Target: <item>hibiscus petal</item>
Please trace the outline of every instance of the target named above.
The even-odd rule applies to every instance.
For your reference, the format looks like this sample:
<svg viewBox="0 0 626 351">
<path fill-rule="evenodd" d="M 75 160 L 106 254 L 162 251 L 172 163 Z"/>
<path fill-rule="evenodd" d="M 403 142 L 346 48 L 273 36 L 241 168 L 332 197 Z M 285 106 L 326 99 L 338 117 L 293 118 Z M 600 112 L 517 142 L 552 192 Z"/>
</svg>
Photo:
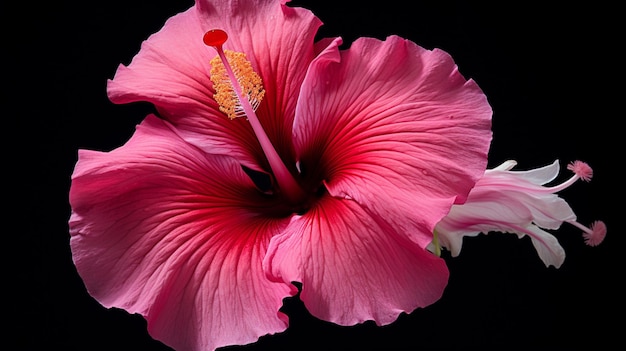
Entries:
<svg viewBox="0 0 626 351">
<path fill-rule="evenodd" d="M 535 225 L 530 225 L 525 228 L 516 230 L 519 233 L 526 233 L 531 239 L 531 241 L 539 257 L 546 266 L 554 266 L 555 268 L 559 268 L 565 260 L 565 251 L 560 244 L 555 236 L 543 230 Z"/>
<path fill-rule="evenodd" d="M 262 269 L 262 261 L 271 236 L 284 228 L 286 221 L 258 215 L 273 205 L 262 199 L 238 163 L 227 157 L 206 154 L 181 140 L 168 124 L 150 115 L 138 128 L 127 144 L 109 153 L 81 150 L 73 176 L 70 197 L 73 212 L 70 219 L 71 247 L 75 264 L 90 294 L 106 307 L 117 307 L 145 316 L 151 336 L 178 350 L 212 350 L 220 346 L 253 342 L 263 335 L 283 331 L 287 326 L 286 317 L 279 312 L 283 298 L 295 294 L 292 285 L 268 281 Z"/>
<path fill-rule="evenodd" d="M 318 318 L 342 325 L 352 325 L 368 320 L 373 320 L 381 326 L 395 321 L 399 314 L 432 304 L 440 298 L 447 283 L 448 273 L 444 260 L 431 254 L 397 233 L 384 220 L 372 216 L 354 201 L 342 200 L 327 196 L 302 216 L 294 218 L 283 234 L 274 237 L 271 241 L 265 264 L 271 275 L 285 282 L 297 281 L 302 283 L 301 299 L 309 311 Z"/>
<path fill-rule="evenodd" d="M 213 97 L 214 89 L 209 78 L 210 62 L 217 52 L 203 43 L 202 36 L 208 29 L 219 28 L 225 30 L 231 36 L 223 48 L 245 53 L 264 83 L 266 94 L 257 113 L 269 136 L 274 142 L 277 149 L 292 152 L 291 129 L 297 95 L 307 67 L 314 55 L 313 40 L 321 22 L 308 10 L 284 6 L 285 1 L 267 0 L 252 1 L 227 1 L 214 4 L 198 0 L 195 6 L 184 12 L 170 18 L 159 32 L 149 37 L 128 66 L 120 66 L 113 79 L 108 82 L 108 93 L 111 100 L 116 103 L 147 101 L 154 104 L 162 116 L 177 126 L 183 138 L 208 152 L 234 156 L 249 167 L 258 170 L 258 164 L 264 162 L 263 154 L 249 125 L 245 120 L 230 121 L 219 109 Z"/>
<path fill-rule="evenodd" d="M 492 192 L 491 196 L 498 197 L 497 201 L 475 202 L 471 195 L 466 204 L 453 206 L 449 215 L 442 220 L 435 229 L 439 234 L 440 244 L 448 249 L 453 257 L 459 256 L 462 246 L 464 236 L 472 237 L 484 233 L 498 232 L 515 234 L 520 238 L 528 235 L 540 258 L 547 267 L 551 265 L 559 269 L 565 258 L 565 252 L 555 237 L 534 224 L 532 211 L 518 200 L 508 201 L 500 195 Z"/>
<path fill-rule="evenodd" d="M 428 51 L 407 40 L 392 36 L 383 41 L 370 38 L 361 38 L 354 42 L 349 50 L 338 52 L 338 42 L 326 49 L 312 64 L 303 86 L 294 123 L 294 139 L 301 164 L 307 170 L 324 169 L 326 173 L 320 175 L 333 195 L 352 198 L 384 218 L 389 218 L 424 247 L 432 240 L 432 231 L 436 223 L 446 214 L 453 203 L 463 202 L 469 191 L 485 170 L 491 135 L 491 109 L 485 96 L 474 81 L 463 79 L 449 54 L 439 50 Z"/>
<path fill-rule="evenodd" d="M 558 175 L 560 169 L 558 160 L 555 160 L 552 164 L 534 169 L 519 171 L 514 171 L 510 170 L 518 163 L 514 160 L 510 160 L 492 169 L 486 170 L 486 173 L 489 174 L 489 178 L 495 180 L 498 175 L 502 175 L 505 179 L 509 177 L 509 174 L 514 174 L 519 178 L 527 181 L 533 184 L 542 185 L 553 181 Z"/>
</svg>

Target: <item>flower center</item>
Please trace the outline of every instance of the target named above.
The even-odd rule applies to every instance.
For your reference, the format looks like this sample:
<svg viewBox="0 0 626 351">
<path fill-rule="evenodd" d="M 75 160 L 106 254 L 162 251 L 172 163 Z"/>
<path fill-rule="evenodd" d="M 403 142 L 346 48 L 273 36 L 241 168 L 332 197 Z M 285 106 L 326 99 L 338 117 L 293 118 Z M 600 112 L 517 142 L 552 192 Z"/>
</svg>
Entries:
<svg viewBox="0 0 626 351">
<path fill-rule="evenodd" d="M 214 48 L 218 55 L 210 62 L 212 66 L 210 74 L 216 93 L 214 97 L 221 111 L 231 119 L 245 116 L 251 125 L 256 136 L 268 161 L 280 192 L 293 204 L 301 204 L 305 198 L 305 194 L 278 154 L 264 130 L 255 112 L 265 94 L 261 79 L 243 53 L 223 50 L 222 46 L 228 39 L 227 33 L 219 29 L 214 29 L 206 32 L 203 38 L 205 44 Z"/>
</svg>

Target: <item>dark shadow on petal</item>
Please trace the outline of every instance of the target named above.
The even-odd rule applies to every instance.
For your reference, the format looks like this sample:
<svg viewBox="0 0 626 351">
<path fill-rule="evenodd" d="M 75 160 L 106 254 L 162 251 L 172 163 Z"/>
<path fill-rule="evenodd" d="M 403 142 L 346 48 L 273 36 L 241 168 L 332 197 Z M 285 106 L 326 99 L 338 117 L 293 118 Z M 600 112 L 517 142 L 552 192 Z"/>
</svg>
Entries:
<svg viewBox="0 0 626 351">
<path fill-rule="evenodd" d="M 265 194 L 269 194 L 273 193 L 273 183 L 271 175 L 265 172 L 256 171 L 249 168 L 243 165 L 241 165 L 243 170 L 251 179 L 259 190 Z"/>
</svg>

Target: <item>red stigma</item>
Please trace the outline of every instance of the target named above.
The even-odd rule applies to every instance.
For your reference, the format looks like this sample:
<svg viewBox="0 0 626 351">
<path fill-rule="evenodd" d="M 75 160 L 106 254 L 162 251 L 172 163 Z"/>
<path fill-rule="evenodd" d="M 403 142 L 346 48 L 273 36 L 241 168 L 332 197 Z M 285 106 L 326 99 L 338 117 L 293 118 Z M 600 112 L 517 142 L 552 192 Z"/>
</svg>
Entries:
<svg viewBox="0 0 626 351">
<path fill-rule="evenodd" d="M 228 36 L 226 32 L 222 30 L 218 29 L 213 29 L 208 31 L 204 34 L 203 39 L 204 43 L 208 46 L 216 47 L 216 48 L 220 47 L 225 43 L 228 38 Z"/>
</svg>

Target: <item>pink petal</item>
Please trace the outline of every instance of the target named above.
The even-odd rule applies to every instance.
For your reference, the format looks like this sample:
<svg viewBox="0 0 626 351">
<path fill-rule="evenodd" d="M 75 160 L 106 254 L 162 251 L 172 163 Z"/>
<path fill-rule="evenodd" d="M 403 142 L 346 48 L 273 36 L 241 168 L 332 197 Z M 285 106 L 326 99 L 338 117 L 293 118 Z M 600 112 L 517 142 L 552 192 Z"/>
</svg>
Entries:
<svg viewBox="0 0 626 351">
<path fill-rule="evenodd" d="M 361 38 L 354 42 L 349 50 L 338 52 L 339 40 L 325 50 L 312 64 L 302 89 L 294 126 L 296 149 L 303 167 L 309 170 L 323 169 L 327 172 L 319 176 L 326 180 L 329 191 L 336 196 L 351 198 L 393 223 L 424 247 L 431 241 L 433 227 L 446 214 L 453 203 L 463 202 L 469 191 L 485 170 L 491 135 L 491 109 L 485 96 L 474 81 L 463 79 L 449 54 L 439 50 L 428 51 L 407 40 L 392 36 L 383 41 L 370 38 Z"/>
<path fill-rule="evenodd" d="M 245 1 L 228 1 L 213 3 L 198 1 L 192 8 L 169 19 L 161 30 L 147 39 L 128 67 L 121 65 L 108 86 L 109 98 L 116 103 L 127 103 L 137 101 L 148 101 L 156 105 L 161 115 L 175 125 L 183 138 L 208 152 L 232 155 L 251 168 L 264 162 L 263 154 L 249 125 L 245 120 L 230 121 L 219 109 L 213 98 L 214 91 L 209 76 L 210 67 L 209 62 L 217 52 L 203 43 L 202 37 L 207 30 L 217 28 L 225 30 L 230 36 L 223 49 L 244 52 L 265 84 L 266 95 L 257 112 L 268 134 L 278 149 L 291 151 L 291 127 L 300 84 L 303 80 L 308 65 L 315 55 L 313 43 L 315 34 L 321 23 L 310 11 L 299 8 L 291 8 L 284 5 L 285 1 L 269 0 Z"/>
<path fill-rule="evenodd" d="M 537 185 L 543 185 L 552 181 L 557 178 L 560 169 L 558 160 L 556 160 L 551 164 L 538 168 L 526 170 L 517 170 L 513 171 L 512 168 L 516 166 L 517 162 L 513 160 L 508 160 L 499 166 L 485 171 L 489 176 L 481 181 L 485 182 L 492 178 L 494 182 L 504 182 L 508 184 L 512 183 L 507 180 L 511 175 L 514 175 L 521 180 Z"/>
<path fill-rule="evenodd" d="M 284 233 L 273 238 L 265 262 L 268 272 L 285 283 L 295 281 L 302 282 L 301 299 L 309 311 L 318 318 L 342 325 L 352 325 L 368 320 L 373 320 L 381 326 L 395 321 L 399 314 L 432 304 L 440 298 L 447 283 L 448 272 L 444 261 L 421 248 L 393 230 L 385 220 L 372 216 L 353 201 L 341 200 L 328 196 L 320 200 L 319 204 L 300 217 L 294 219 Z"/>
<path fill-rule="evenodd" d="M 516 200 L 510 201 L 494 192 L 490 195 L 499 199 L 495 201 L 475 201 L 471 196 L 467 203 L 453 206 L 449 214 L 436 227 L 441 245 L 447 248 L 453 257 L 459 256 L 462 246 L 464 236 L 476 236 L 482 233 L 499 232 L 516 234 L 519 238 L 528 235 L 540 258 L 546 266 L 560 267 L 565 258 L 565 252 L 555 237 L 534 224 L 531 210 Z"/>
<path fill-rule="evenodd" d="M 262 335 L 283 331 L 287 326 L 287 318 L 278 311 L 283 299 L 296 293 L 290 285 L 268 281 L 262 269 L 262 261 L 271 236 L 285 228 L 286 222 L 276 219 L 270 220 L 258 215 L 272 207 L 273 203 L 263 202 L 253 184 L 236 162 L 227 157 L 205 154 L 176 136 L 168 124 L 151 115 L 140 126 L 127 144 L 108 153 L 81 150 L 72 181 L 70 200 L 73 212 L 70 221 L 71 245 L 74 262 L 90 294 L 106 307 L 116 307 L 145 316 L 151 336 L 178 350 L 212 350 L 221 346 L 254 342 Z"/>
<path fill-rule="evenodd" d="M 496 212 L 485 209 L 483 216 L 490 217 L 504 221 L 527 222 L 531 221 L 543 228 L 550 229 L 558 229 L 563 222 L 576 220 L 576 216 L 567 202 L 541 185 L 545 185 L 555 179 L 559 172 L 559 163 L 556 159 L 552 164 L 534 169 L 518 171 L 487 170 L 470 194 L 469 207 L 480 203 L 495 207 Z"/>
</svg>

